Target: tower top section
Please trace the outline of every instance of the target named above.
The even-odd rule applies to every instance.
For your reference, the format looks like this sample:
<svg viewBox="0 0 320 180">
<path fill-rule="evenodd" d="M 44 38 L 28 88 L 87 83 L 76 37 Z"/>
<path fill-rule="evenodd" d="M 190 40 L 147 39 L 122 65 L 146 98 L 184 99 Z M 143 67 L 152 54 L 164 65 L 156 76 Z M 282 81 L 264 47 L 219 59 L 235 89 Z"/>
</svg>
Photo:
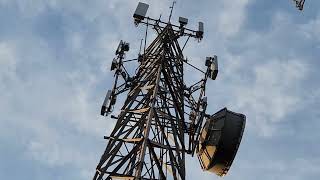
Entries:
<svg viewBox="0 0 320 180">
<path fill-rule="evenodd" d="M 179 25 L 172 24 L 171 22 L 171 18 L 174 5 L 176 2 L 174 1 L 172 6 L 171 7 L 170 6 L 171 10 L 169 18 L 169 21 L 167 22 L 161 20 L 161 16 L 159 19 L 155 19 L 147 16 L 147 12 L 149 8 L 149 5 L 145 3 L 139 2 L 138 6 L 137 7 L 133 16 L 135 25 L 138 26 L 139 24 L 143 24 L 148 26 L 152 26 L 156 29 L 159 28 L 163 28 L 170 24 L 175 32 L 181 37 L 182 36 L 186 36 L 193 37 L 199 40 L 199 41 L 202 40 L 204 33 L 204 23 L 202 22 L 198 22 L 198 27 L 197 31 L 192 29 L 188 28 L 187 29 L 188 19 L 184 17 L 179 17 Z"/>
</svg>

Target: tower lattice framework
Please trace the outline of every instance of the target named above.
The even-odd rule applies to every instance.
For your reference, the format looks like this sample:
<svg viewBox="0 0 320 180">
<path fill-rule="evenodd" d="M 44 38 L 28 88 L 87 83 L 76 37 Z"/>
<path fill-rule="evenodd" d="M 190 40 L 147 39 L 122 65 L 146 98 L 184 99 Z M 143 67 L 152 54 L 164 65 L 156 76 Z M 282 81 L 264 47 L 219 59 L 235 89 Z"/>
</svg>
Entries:
<svg viewBox="0 0 320 180">
<path fill-rule="evenodd" d="M 186 174 L 185 169 L 185 154 L 192 151 L 186 147 L 185 133 L 191 133 L 195 131 L 185 119 L 185 101 L 189 102 L 191 107 L 200 107 L 192 97 L 186 98 L 185 94 L 186 86 L 183 79 L 183 74 L 184 57 L 178 41 L 181 34 L 173 29 L 171 24 L 168 24 L 165 28 L 157 27 L 158 36 L 150 45 L 146 50 L 136 74 L 131 80 L 130 85 L 127 84 L 128 94 L 120 113 L 114 129 L 109 137 L 106 137 L 109 141 L 98 165 L 94 179 L 100 180 L 103 179 L 121 178 L 136 179 L 185 179 Z M 193 139 L 189 137 L 188 142 Z"/>
</svg>

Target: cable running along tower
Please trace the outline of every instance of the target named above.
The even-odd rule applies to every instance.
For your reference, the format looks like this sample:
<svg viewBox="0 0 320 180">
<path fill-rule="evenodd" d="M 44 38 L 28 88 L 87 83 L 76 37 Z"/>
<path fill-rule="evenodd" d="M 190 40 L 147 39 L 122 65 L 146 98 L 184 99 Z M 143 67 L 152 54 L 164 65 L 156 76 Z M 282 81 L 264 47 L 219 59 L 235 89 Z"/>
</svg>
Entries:
<svg viewBox="0 0 320 180">
<path fill-rule="evenodd" d="M 121 179 L 169 179 L 182 180 L 186 179 L 185 159 L 187 155 L 197 154 L 201 167 L 205 170 L 213 172 L 220 176 L 226 175 L 234 158 L 240 143 L 245 124 L 245 116 L 230 111 L 225 108 L 212 115 L 206 114 L 207 105 L 206 84 L 209 79 L 215 80 L 218 73 L 218 61 L 217 56 L 207 57 L 204 61 L 206 72 L 190 64 L 183 54 L 183 50 L 191 37 L 200 41 L 203 37 L 204 31 L 204 24 L 199 22 L 197 30 L 187 29 L 188 19 L 180 17 L 178 26 L 171 23 L 171 10 L 169 21 L 165 22 L 160 19 L 154 19 L 146 16 L 149 5 L 140 2 L 133 16 L 136 25 L 146 25 L 146 34 L 143 52 L 139 54 L 137 59 L 125 60 L 125 55 L 129 48 L 129 43 L 121 41 L 116 51 L 116 58 L 112 61 L 111 70 L 115 72 L 115 80 L 112 90 L 108 91 L 101 110 L 101 115 L 108 115 L 112 112 L 118 95 L 126 92 L 127 96 L 118 115 L 111 115 L 112 119 L 117 119 L 114 129 L 109 136 L 104 138 L 108 141 L 106 148 L 96 168 L 96 172 L 93 179 L 98 180 Z M 184 80 L 184 66 L 190 66 L 203 74 L 203 78 L 191 85 L 187 85 Z M 137 61 L 139 65 L 134 75 L 129 74 L 124 65 L 132 61 Z M 148 28 L 153 28 L 158 36 L 146 47 Z M 178 43 L 185 39 L 183 46 Z"/>
</svg>

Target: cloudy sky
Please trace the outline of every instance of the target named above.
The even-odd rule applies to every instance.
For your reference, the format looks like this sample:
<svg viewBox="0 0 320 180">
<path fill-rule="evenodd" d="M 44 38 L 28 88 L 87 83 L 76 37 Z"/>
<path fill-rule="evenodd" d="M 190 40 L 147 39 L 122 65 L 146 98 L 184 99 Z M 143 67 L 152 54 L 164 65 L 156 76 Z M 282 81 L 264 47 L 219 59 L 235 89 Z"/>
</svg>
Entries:
<svg viewBox="0 0 320 180">
<path fill-rule="evenodd" d="M 143 29 L 134 27 L 132 15 L 139 0 L 0 0 L 0 179 L 57 180 L 87 180 L 92 178 L 97 163 L 106 144 L 102 137 L 108 134 L 113 127 L 114 120 L 99 116 L 100 107 L 107 89 L 111 87 L 112 76 L 109 67 L 119 40 L 123 39 L 131 43 L 131 50 L 126 57 L 135 58 L 137 54 L 140 40 L 143 36 Z M 215 54 L 219 55 L 220 71 L 217 81 L 208 81 L 209 103 L 209 113 L 213 113 L 225 106 L 234 111 L 244 113 L 247 117 L 247 126 L 239 151 L 229 174 L 223 179 L 230 180 L 299 180 L 303 179 L 318 180 L 320 175 L 320 89 L 318 69 L 320 53 L 320 0 L 307 0 L 303 12 L 298 11 L 291 0 L 274 1 L 260 0 L 179 0 L 174 11 L 174 22 L 180 16 L 189 17 L 189 28 L 196 27 L 199 20 L 205 22 L 205 39 L 200 43 L 191 40 L 185 51 L 185 55 L 196 65 L 204 68 L 204 58 Z M 188 179 L 220 179 L 214 175 L 202 171 L 196 158 L 187 158 Z M 143 0 L 150 4 L 149 16 L 167 18 L 171 0 Z M 193 79 L 188 72 L 185 77 Z"/>
</svg>

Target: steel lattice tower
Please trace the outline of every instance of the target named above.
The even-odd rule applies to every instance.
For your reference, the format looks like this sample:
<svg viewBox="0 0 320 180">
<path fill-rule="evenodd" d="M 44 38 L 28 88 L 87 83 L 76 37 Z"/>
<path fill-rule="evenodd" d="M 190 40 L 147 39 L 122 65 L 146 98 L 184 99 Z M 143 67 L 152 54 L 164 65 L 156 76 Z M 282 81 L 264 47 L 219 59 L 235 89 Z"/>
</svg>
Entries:
<svg viewBox="0 0 320 180">
<path fill-rule="evenodd" d="M 183 54 L 171 25 L 167 25 L 160 33 L 147 49 L 143 60 L 140 65 L 137 73 L 133 80 L 131 89 L 123 106 L 116 125 L 109 138 L 109 142 L 98 166 L 98 171 L 103 172 L 110 173 L 111 175 L 133 177 L 142 177 L 146 179 L 157 179 L 158 174 L 161 180 L 168 176 L 167 170 L 172 171 L 173 177 L 181 179 L 185 179 L 185 141 L 184 137 L 185 129 L 184 100 L 183 61 Z M 103 173 L 97 173 L 95 179 L 102 179 Z M 110 172 L 104 171 L 113 167 Z"/>
<path fill-rule="evenodd" d="M 218 71 L 217 66 L 217 56 L 206 59 L 207 71 L 203 71 L 188 63 L 183 54 L 183 50 L 190 38 L 203 39 L 203 23 L 200 21 L 198 31 L 185 28 L 188 21 L 186 18 L 179 18 L 180 26 L 170 24 L 171 14 L 168 22 L 145 17 L 148 5 L 140 3 L 134 15 L 136 24 L 143 24 L 147 25 L 146 36 L 149 27 L 153 28 L 157 34 L 156 38 L 151 42 L 149 46 L 144 48 L 143 54 L 139 54 L 137 60 L 139 65 L 134 76 L 130 76 L 123 64 L 133 60 L 124 60 L 125 52 L 129 50 L 129 44 L 121 41 L 116 52 L 117 57 L 113 60 L 111 70 L 115 71 L 115 80 L 113 89 L 108 91 L 104 104 L 101 110 L 101 115 L 109 114 L 112 110 L 118 95 L 127 91 L 127 96 L 118 116 L 110 116 L 118 121 L 110 135 L 104 138 L 108 140 L 107 146 L 96 169 L 93 180 L 126 179 L 176 179 L 182 180 L 186 179 L 185 160 L 186 154 L 194 154 L 198 145 L 201 127 L 206 116 L 207 99 L 205 95 L 206 83 L 208 78 L 215 79 Z M 204 74 L 204 78 L 190 86 L 186 85 L 184 79 L 184 68 L 188 64 Z M 182 49 L 178 40 L 182 37 L 187 38 Z"/>
</svg>

